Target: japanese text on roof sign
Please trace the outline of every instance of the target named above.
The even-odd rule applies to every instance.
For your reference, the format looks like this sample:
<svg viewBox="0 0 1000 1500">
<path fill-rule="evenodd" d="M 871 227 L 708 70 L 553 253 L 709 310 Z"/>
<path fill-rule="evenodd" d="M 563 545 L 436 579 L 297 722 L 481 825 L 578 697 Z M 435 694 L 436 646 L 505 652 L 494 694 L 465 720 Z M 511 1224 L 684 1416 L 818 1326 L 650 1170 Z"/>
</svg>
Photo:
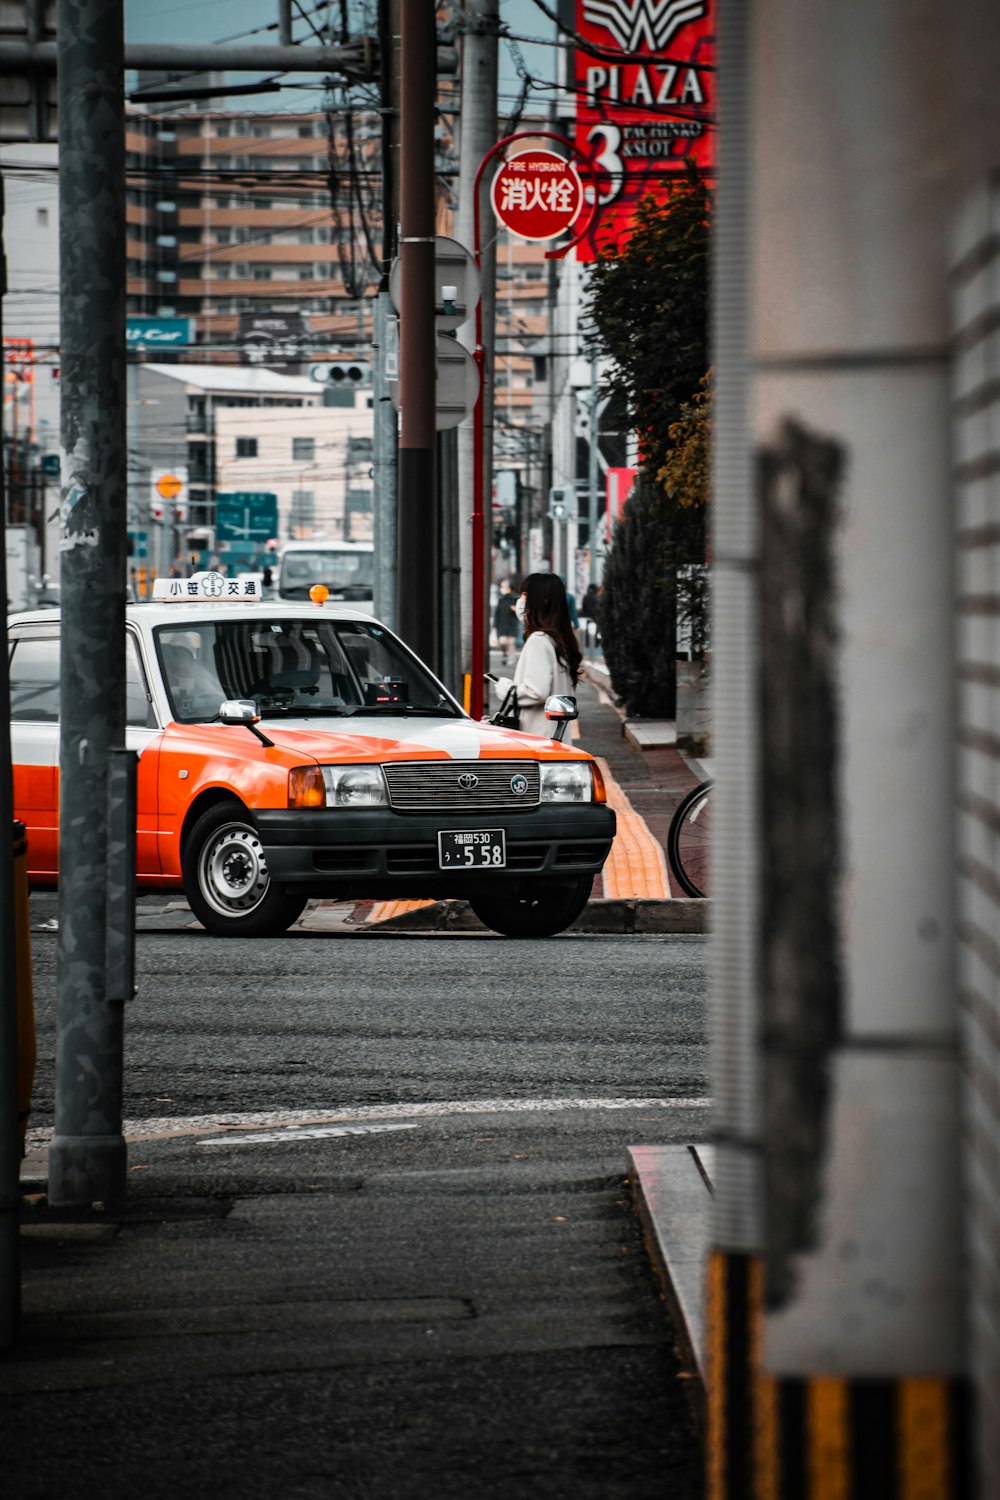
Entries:
<svg viewBox="0 0 1000 1500">
<path fill-rule="evenodd" d="M 153 596 L 157 602 L 179 602 L 193 600 L 223 602 L 251 602 L 259 600 L 261 596 L 257 577 L 246 575 L 228 578 L 216 572 L 208 571 L 195 574 L 185 579 L 156 579 Z"/>
</svg>

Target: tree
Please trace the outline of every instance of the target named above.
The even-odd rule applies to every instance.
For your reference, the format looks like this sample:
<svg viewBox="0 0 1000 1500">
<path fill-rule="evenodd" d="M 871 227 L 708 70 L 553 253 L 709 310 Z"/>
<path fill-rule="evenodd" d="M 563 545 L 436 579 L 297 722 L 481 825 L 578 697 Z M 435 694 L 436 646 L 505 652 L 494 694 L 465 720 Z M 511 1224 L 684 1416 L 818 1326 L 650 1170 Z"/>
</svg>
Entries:
<svg viewBox="0 0 1000 1500">
<path fill-rule="evenodd" d="M 693 166 L 672 184 L 665 202 L 647 198 L 639 207 L 631 237 L 618 255 L 607 250 L 594 266 L 589 299 L 593 347 L 612 362 L 603 387 L 621 401 L 639 442 L 641 472 L 616 532 L 605 570 L 603 631 L 605 652 L 615 689 L 631 712 L 672 717 L 675 705 L 675 639 L 678 610 L 688 619 L 698 650 L 704 646 L 707 606 L 702 571 L 706 553 L 710 403 L 707 389 L 711 199 L 704 181 Z"/>
</svg>

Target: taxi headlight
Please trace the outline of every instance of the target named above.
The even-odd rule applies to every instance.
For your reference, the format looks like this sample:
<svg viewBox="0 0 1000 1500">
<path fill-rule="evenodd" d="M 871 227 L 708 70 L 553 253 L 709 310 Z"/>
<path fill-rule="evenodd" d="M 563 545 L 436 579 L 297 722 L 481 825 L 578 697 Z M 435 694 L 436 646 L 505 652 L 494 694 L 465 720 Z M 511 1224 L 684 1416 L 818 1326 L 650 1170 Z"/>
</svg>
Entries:
<svg viewBox="0 0 1000 1500">
<path fill-rule="evenodd" d="M 554 762 L 541 765 L 540 798 L 541 802 L 589 802 L 593 800 L 593 781 L 589 762 Z"/>
<path fill-rule="evenodd" d="M 381 768 L 377 765 L 326 765 L 321 768 L 326 789 L 327 805 L 359 807 L 387 805 L 388 798 L 385 780 Z"/>
</svg>

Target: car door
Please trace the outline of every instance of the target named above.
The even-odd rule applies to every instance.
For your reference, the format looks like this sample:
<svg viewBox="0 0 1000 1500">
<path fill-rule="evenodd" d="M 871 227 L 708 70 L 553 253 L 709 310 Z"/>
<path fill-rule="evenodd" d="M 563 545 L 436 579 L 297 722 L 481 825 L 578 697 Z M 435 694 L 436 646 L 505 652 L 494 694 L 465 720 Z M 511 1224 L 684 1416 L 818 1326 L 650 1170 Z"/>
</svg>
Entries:
<svg viewBox="0 0 1000 1500">
<path fill-rule="evenodd" d="M 139 754 L 137 777 L 137 832 L 136 871 L 138 879 L 161 874 L 158 836 L 157 765 L 162 732 L 157 720 L 149 679 L 138 634 L 130 628 L 126 634 L 126 746 Z"/>
<path fill-rule="evenodd" d="M 28 837 L 28 870 L 33 883 L 54 883 L 58 870 L 59 818 L 59 703 L 60 637 L 55 626 L 24 626 L 12 632 L 11 677 L 11 732 L 15 814 L 26 826 Z M 137 877 L 160 874 L 157 833 L 156 749 L 161 736 L 140 651 L 133 631 L 126 636 L 126 745 L 139 753 L 137 800 Z"/>
<path fill-rule="evenodd" d="M 22 821 L 27 829 L 29 878 L 38 883 L 52 883 L 58 867 L 58 816 L 57 771 L 59 752 L 59 641 L 57 631 L 51 627 L 25 626 L 11 632 L 10 677 L 10 725 L 13 772 L 14 816 Z"/>
</svg>

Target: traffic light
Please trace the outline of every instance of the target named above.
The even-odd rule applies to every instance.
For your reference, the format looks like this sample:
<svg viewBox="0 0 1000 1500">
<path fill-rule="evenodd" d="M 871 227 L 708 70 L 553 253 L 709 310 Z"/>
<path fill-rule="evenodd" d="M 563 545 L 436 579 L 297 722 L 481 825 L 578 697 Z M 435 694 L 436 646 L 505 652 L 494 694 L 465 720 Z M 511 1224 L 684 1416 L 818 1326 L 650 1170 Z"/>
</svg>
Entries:
<svg viewBox="0 0 1000 1500">
<path fill-rule="evenodd" d="M 565 485 L 550 487 L 549 496 L 549 517 L 556 523 L 563 524 L 577 519 L 576 493 L 574 485 Z"/>
<path fill-rule="evenodd" d="M 360 360 L 345 360 L 328 363 L 318 363 L 311 366 L 310 377 L 320 383 L 342 387 L 354 387 L 370 382 L 370 365 Z"/>
</svg>

